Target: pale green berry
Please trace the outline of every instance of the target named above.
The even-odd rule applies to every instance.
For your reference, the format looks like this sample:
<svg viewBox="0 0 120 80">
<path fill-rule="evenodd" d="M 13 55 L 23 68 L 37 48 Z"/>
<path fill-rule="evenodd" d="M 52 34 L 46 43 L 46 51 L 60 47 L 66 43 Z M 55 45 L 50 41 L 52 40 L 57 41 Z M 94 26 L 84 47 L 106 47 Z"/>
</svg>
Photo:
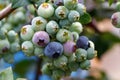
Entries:
<svg viewBox="0 0 120 80">
<path fill-rule="evenodd" d="M 84 49 L 78 48 L 76 51 L 75 56 L 76 54 L 77 60 L 79 62 L 83 61 L 87 59 L 87 51 Z"/>
<path fill-rule="evenodd" d="M 37 12 L 39 16 L 41 16 L 45 18 L 47 18 L 51 17 L 54 13 L 54 7 L 49 3 L 42 3 L 38 8 Z"/>
<path fill-rule="evenodd" d="M 90 60 L 94 58 L 95 56 L 96 58 L 97 52 L 96 54 L 93 48 L 88 48 L 87 51 L 87 59 Z"/>
<path fill-rule="evenodd" d="M 63 19 L 59 21 L 59 23 L 60 27 L 64 28 L 64 26 L 69 26 L 71 25 L 70 21 L 67 19 Z M 69 28 L 70 27 L 68 27 L 68 28 Z"/>
<path fill-rule="evenodd" d="M 47 63 L 43 65 L 41 69 L 42 73 L 43 74 L 48 75 L 52 75 L 52 70 L 49 68 L 53 65 L 51 63 Z"/>
<path fill-rule="evenodd" d="M 52 20 L 53 21 L 49 21 L 46 26 L 46 31 L 47 31 L 49 35 L 53 35 L 57 33 L 59 29 L 59 24 L 58 26 L 57 22 Z"/>
<path fill-rule="evenodd" d="M 10 50 L 13 54 L 14 53 L 20 50 L 20 44 L 18 42 L 14 42 L 10 44 Z"/>
<path fill-rule="evenodd" d="M 90 60 L 86 60 L 80 63 L 80 68 L 86 70 L 90 69 L 90 64 L 91 64 Z"/>
<path fill-rule="evenodd" d="M 89 47 L 95 49 L 95 46 L 93 42 L 92 41 L 88 41 L 89 43 Z"/>
<path fill-rule="evenodd" d="M 68 61 L 67 57 L 63 55 L 64 56 L 61 56 L 58 58 L 54 60 L 54 66 L 58 68 L 65 68 L 66 64 L 67 66 Z"/>
<path fill-rule="evenodd" d="M 59 79 L 65 76 L 65 72 L 59 69 L 55 69 L 57 70 L 53 70 L 52 75 L 52 79 L 55 80 L 61 80 Z"/>
<path fill-rule="evenodd" d="M 33 55 L 34 47 L 33 48 L 33 43 L 30 41 L 25 41 L 22 43 L 22 47 L 21 45 L 22 50 L 25 54 L 25 55 L 29 56 Z"/>
<path fill-rule="evenodd" d="M 38 17 L 33 18 L 31 23 L 32 25 L 33 30 L 37 31 L 41 31 L 45 30 L 45 29 L 47 22 L 45 18 L 44 20 L 44 18 L 40 16 Z M 42 11 L 41 10 L 41 12 L 42 12 Z"/>
<path fill-rule="evenodd" d="M 83 28 L 81 23 L 79 22 L 73 22 L 70 28 L 68 29 L 73 32 L 77 32 L 79 35 L 83 30 Z"/>
<path fill-rule="evenodd" d="M 44 55 L 44 48 L 40 47 L 38 48 L 37 46 L 34 51 L 34 54 L 39 57 L 43 57 Z"/>
<path fill-rule="evenodd" d="M 70 41 L 72 37 L 71 32 L 65 29 L 60 29 L 57 34 L 56 37 L 57 40 L 63 43 L 64 42 L 68 41 L 69 39 Z"/>
<path fill-rule="evenodd" d="M 10 44 L 8 40 L 6 39 L 2 39 L 4 40 L 0 40 L 0 54 L 3 54 L 9 51 L 10 47 Z"/>
<path fill-rule="evenodd" d="M 0 39 L 5 39 L 6 38 L 6 34 L 3 29 L 0 29 Z"/>
<path fill-rule="evenodd" d="M 77 58 L 74 52 L 70 57 L 69 55 L 68 61 L 69 63 L 74 62 L 76 62 Z"/>
<path fill-rule="evenodd" d="M 70 70 L 71 71 L 75 71 L 79 68 L 79 64 L 76 62 L 70 62 L 72 63 L 68 63 L 68 67 Z"/>
<path fill-rule="evenodd" d="M 31 25 L 26 25 L 21 28 L 21 32 L 20 35 L 23 40 L 31 40 L 34 33 L 34 31 L 32 29 Z"/>
<path fill-rule="evenodd" d="M 18 37 L 18 35 L 14 30 L 10 30 L 7 34 L 8 39 L 10 42 L 14 42 Z"/>
<path fill-rule="evenodd" d="M 14 62 L 14 54 L 12 54 L 8 53 L 4 55 L 3 58 L 5 62 L 10 63 L 10 64 Z"/>
<path fill-rule="evenodd" d="M 78 2 L 76 9 L 80 14 L 81 15 L 82 15 L 86 12 L 86 8 L 83 4 L 79 3 Z"/>
<path fill-rule="evenodd" d="M 8 31 L 12 29 L 12 25 L 10 23 L 6 23 L 1 27 L 4 28 Z"/>
</svg>

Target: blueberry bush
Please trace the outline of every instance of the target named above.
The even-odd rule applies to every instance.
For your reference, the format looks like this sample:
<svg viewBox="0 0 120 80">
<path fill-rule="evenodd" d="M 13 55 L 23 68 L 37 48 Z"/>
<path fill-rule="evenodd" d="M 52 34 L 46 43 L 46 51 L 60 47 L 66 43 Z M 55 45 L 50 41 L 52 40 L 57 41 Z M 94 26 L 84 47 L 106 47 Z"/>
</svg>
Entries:
<svg viewBox="0 0 120 80">
<path fill-rule="evenodd" d="M 83 33 L 85 26 L 89 24 L 92 20 L 92 18 L 88 12 L 87 13 L 86 7 L 84 4 L 85 0 L 4 0 L 6 1 L 0 0 L 0 54 L 0 59 L 4 59 L 4 61 L 8 63 L 13 64 L 13 71 L 9 68 L 3 71 L 1 71 L 0 76 L 0 80 L 25 80 L 27 79 L 17 78 L 20 77 L 26 77 L 21 73 L 25 73 L 27 69 L 31 64 L 35 64 L 37 69 L 36 71 L 36 75 L 35 79 L 29 79 L 32 80 L 59 80 L 62 78 L 70 75 L 72 71 L 76 71 L 78 69 L 85 70 L 89 70 L 91 65 L 90 59 L 91 60 L 97 56 L 97 52 L 95 49 L 95 45 L 92 40 L 91 40 L 86 36 Z M 120 13 L 116 12 L 111 17 L 113 25 L 117 26 L 115 27 L 120 27 L 119 18 Z M 16 55 L 18 51 L 22 51 L 24 56 L 27 57 L 27 60 L 16 63 Z M 48 75 L 47 78 L 49 79 L 44 79 L 39 78 L 39 75 Z M 120 4 L 118 1 L 117 4 L 117 10 L 119 10 Z M 113 0 L 109 0 L 109 5 L 113 4 Z M 24 71 L 16 69 L 17 68 L 24 69 Z M 30 58 L 34 58 L 32 57 L 36 58 L 31 60 Z M 9 5 L 6 7 L 4 6 Z M 29 64 L 24 64 L 27 63 Z M 12 77 L 15 76 L 14 78 Z"/>
</svg>

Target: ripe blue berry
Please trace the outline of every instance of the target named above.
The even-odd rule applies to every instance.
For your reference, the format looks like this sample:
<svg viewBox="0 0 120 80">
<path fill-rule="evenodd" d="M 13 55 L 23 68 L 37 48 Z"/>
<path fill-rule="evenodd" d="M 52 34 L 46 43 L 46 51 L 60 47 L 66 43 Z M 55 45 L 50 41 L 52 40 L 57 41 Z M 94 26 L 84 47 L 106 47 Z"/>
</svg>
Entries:
<svg viewBox="0 0 120 80">
<path fill-rule="evenodd" d="M 26 25 L 21 28 L 21 32 L 20 35 L 23 40 L 31 40 L 32 36 L 33 36 L 34 32 L 32 29 L 32 26 L 30 25 Z"/>
<path fill-rule="evenodd" d="M 69 12 L 67 8 L 64 6 L 59 6 L 55 11 L 55 15 L 60 19 L 65 19 L 67 16 Z"/>
<path fill-rule="evenodd" d="M 29 56 L 33 55 L 34 47 L 33 48 L 33 43 L 30 41 L 25 41 L 22 43 L 22 47 L 21 45 L 22 50 L 25 54 L 25 55 Z"/>
<path fill-rule="evenodd" d="M 42 3 L 38 8 L 37 13 L 38 11 L 38 15 L 42 17 L 47 18 L 51 17 L 54 13 L 54 7 L 49 3 Z"/>
<path fill-rule="evenodd" d="M 64 54 L 68 56 L 72 55 L 73 53 L 74 51 L 75 53 L 76 47 L 76 46 L 74 42 L 72 41 L 67 41 L 67 42 L 63 44 L 64 50 Z"/>
<path fill-rule="evenodd" d="M 88 48 L 89 42 L 89 39 L 85 36 L 80 36 L 76 43 L 77 48 L 89 49 Z"/>
<path fill-rule="evenodd" d="M 62 56 L 63 51 L 63 47 L 61 43 L 55 42 L 50 42 L 45 48 L 44 52 L 45 56 L 47 56 L 51 58 L 58 58 L 61 54 Z"/>
<path fill-rule="evenodd" d="M 44 31 L 39 31 L 37 32 L 33 35 L 32 42 L 36 45 L 40 47 L 44 47 L 45 46 L 49 43 L 50 39 L 48 33 L 47 33 Z"/>
<path fill-rule="evenodd" d="M 61 42 L 67 42 L 65 41 L 71 40 L 72 37 L 71 32 L 65 29 L 60 29 L 57 34 L 56 37 L 57 40 Z"/>
<path fill-rule="evenodd" d="M 78 1 L 79 0 L 63 0 L 64 4 L 64 6 L 68 8 L 69 9 L 75 9 L 77 5 Z"/>
<path fill-rule="evenodd" d="M 80 48 L 76 50 L 75 54 L 77 58 L 78 63 L 79 62 L 83 61 L 87 59 L 87 51 L 84 49 L 83 49 Z"/>
<path fill-rule="evenodd" d="M 70 28 L 68 29 L 73 32 L 77 32 L 79 35 L 83 30 L 83 28 L 81 23 L 79 22 L 73 22 Z"/>
<path fill-rule="evenodd" d="M 33 18 L 31 23 L 32 25 L 33 30 L 37 31 L 41 31 L 42 30 L 43 31 L 44 30 L 47 23 L 46 19 L 43 19 L 45 18 L 38 16 L 40 17 L 37 17 Z M 41 10 L 41 12 L 42 12 L 42 11 Z"/>
<path fill-rule="evenodd" d="M 49 21 L 46 26 L 46 32 L 47 30 L 48 34 L 53 35 L 57 33 L 59 29 L 59 26 L 56 21 Z"/>
<path fill-rule="evenodd" d="M 71 10 L 68 15 L 68 18 L 70 22 L 80 21 L 79 20 L 80 16 L 79 12 L 78 12 L 75 10 Z"/>
</svg>

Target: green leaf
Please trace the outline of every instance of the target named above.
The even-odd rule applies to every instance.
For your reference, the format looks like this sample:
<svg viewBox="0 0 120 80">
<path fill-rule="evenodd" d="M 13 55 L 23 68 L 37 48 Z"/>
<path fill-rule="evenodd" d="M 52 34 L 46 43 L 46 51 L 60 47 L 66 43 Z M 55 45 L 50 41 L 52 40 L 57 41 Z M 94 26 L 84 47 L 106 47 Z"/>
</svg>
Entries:
<svg viewBox="0 0 120 80">
<path fill-rule="evenodd" d="M 87 13 L 84 13 L 81 17 L 80 15 L 80 20 L 79 21 L 83 24 L 87 24 L 91 22 L 92 20 L 91 16 Z"/>
<path fill-rule="evenodd" d="M 109 6 L 111 6 L 114 1 L 115 0 L 109 0 Z"/>
<path fill-rule="evenodd" d="M 14 80 L 13 77 L 13 75 L 12 68 L 10 67 L 0 72 L 0 80 Z"/>
<path fill-rule="evenodd" d="M 28 0 L 12 0 L 12 8 L 19 8 L 17 7 L 25 6 L 30 4 L 32 3 Z"/>
</svg>

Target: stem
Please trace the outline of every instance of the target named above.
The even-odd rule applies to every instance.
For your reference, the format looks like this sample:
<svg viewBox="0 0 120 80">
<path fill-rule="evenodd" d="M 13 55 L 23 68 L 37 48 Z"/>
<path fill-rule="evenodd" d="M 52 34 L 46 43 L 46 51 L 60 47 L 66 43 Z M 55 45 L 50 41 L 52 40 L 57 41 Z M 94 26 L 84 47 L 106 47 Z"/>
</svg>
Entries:
<svg viewBox="0 0 120 80">
<path fill-rule="evenodd" d="M 40 58 L 38 58 L 37 64 L 36 73 L 35 80 L 39 80 L 39 76 L 43 74 L 42 73 L 40 69 L 41 67 L 42 59 Z"/>
<path fill-rule="evenodd" d="M 0 12 L 0 20 L 1 20 L 7 16 L 15 10 L 15 8 L 12 8 L 12 4 L 9 4 L 8 6 L 1 11 Z"/>
</svg>

